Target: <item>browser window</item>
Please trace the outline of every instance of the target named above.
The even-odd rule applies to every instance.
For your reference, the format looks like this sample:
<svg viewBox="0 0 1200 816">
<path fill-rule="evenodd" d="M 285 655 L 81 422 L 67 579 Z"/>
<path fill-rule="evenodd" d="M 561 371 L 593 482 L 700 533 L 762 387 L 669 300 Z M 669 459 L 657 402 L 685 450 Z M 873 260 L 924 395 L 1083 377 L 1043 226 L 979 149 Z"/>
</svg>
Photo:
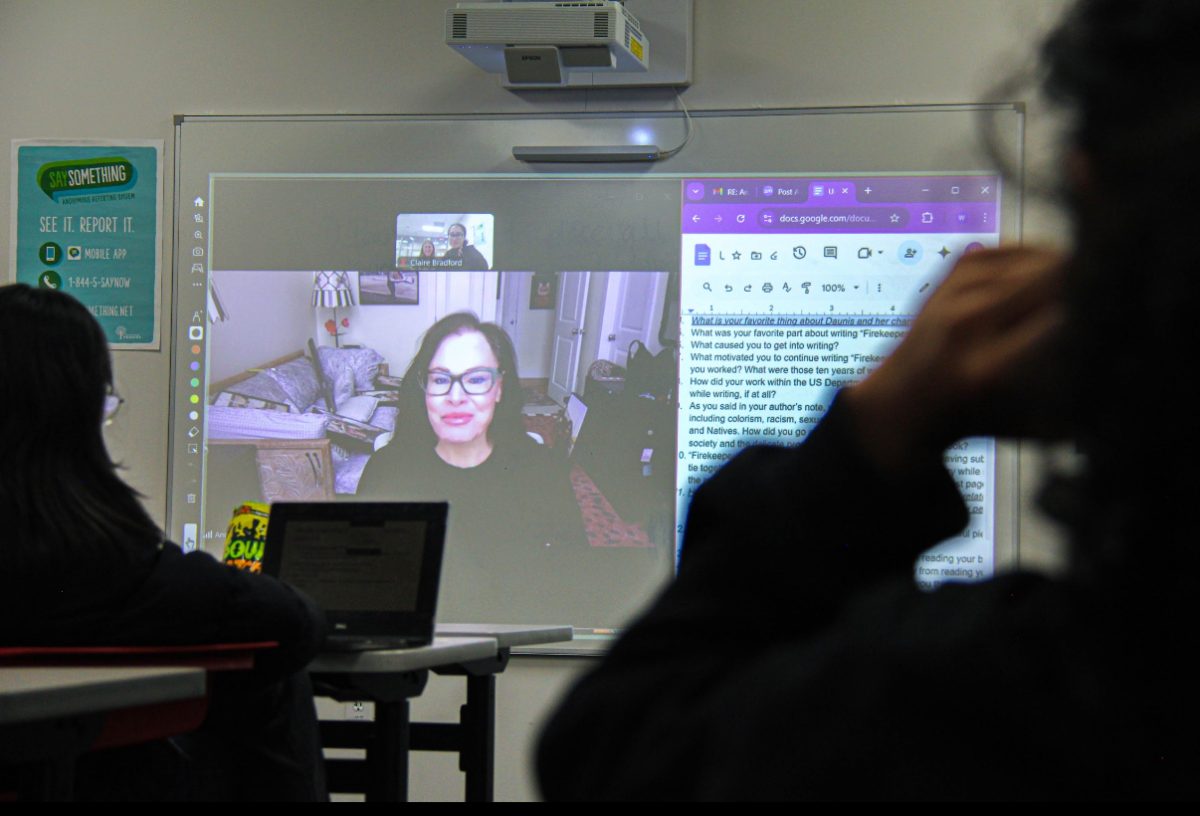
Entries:
<svg viewBox="0 0 1200 816">
<path fill-rule="evenodd" d="M 900 340 L 923 302 L 964 253 L 999 244 L 1000 179 L 994 175 L 947 176 L 714 178 L 684 179 L 681 200 L 681 281 L 680 410 L 676 491 L 680 521 L 696 488 L 742 447 L 760 443 L 786 444 L 802 441 L 824 414 L 838 389 L 868 376 Z M 915 564 L 916 582 L 925 589 L 947 581 L 983 580 L 994 575 L 996 448 L 994 439 L 961 440 L 945 453 L 945 461 L 969 507 L 970 523 L 963 533 L 922 555 Z"/>
</svg>

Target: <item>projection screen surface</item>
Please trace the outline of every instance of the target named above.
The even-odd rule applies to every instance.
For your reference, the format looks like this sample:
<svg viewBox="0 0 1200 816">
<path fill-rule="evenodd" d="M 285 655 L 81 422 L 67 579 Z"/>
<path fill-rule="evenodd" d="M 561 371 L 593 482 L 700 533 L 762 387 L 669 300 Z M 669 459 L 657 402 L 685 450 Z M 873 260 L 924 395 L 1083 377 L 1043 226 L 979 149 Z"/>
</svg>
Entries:
<svg viewBox="0 0 1200 816">
<path fill-rule="evenodd" d="M 681 144 L 688 128 L 679 114 L 573 114 L 509 117 L 179 117 L 176 133 L 173 371 L 168 534 L 185 548 L 220 554 L 233 508 L 248 500 L 449 500 L 451 509 L 439 621 L 572 624 L 578 650 L 598 650 L 674 573 L 690 497 L 704 479 L 747 443 L 802 443 L 839 388 L 866 375 L 900 338 L 920 304 L 965 251 L 1019 239 L 1020 188 L 978 144 L 985 124 L 1012 167 L 1021 167 L 1023 110 L 1017 105 L 696 113 L 686 148 L 656 164 L 524 165 L 511 157 L 517 145 Z M 1015 453 L 989 439 L 972 439 L 947 450 L 946 460 L 972 512 L 967 530 L 917 559 L 913 578 L 921 587 L 989 577 L 1015 559 Z"/>
</svg>

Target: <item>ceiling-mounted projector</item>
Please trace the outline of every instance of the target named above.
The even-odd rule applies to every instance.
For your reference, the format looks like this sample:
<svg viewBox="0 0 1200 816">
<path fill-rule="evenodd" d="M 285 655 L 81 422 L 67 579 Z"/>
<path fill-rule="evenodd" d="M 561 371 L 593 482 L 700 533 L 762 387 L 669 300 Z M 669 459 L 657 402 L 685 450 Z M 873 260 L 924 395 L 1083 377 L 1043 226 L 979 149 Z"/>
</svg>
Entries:
<svg viewBox="0 0 1200 816">
<path fill-rule="evenodd" d="M 596 72 L 638 72 L 648 70 L 650 45 L 637 19 L 617 0 L 587 0 L 546 2 L 485 2 L 461 3 L 446 12 L 446 43 L 483 70 L 504 75 L 508 84 L 515 87 L 563 87 L 571 84 L 571 75 L 589 75 Z"/>
</svg>

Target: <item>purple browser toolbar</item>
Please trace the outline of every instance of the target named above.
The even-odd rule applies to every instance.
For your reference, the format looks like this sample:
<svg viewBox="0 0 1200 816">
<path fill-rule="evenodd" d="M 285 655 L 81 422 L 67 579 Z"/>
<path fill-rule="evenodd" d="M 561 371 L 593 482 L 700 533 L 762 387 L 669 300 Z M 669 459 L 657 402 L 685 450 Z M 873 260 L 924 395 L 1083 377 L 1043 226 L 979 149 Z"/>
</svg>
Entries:
<svg viewBox="0 0 1200 816">
<path fill-rule="evenodd" d="M 999 177 L 998 176 L 923 176 L 868 178 L 764 178 L 690 179 L 683 181 L 682 231 L 686 233 L 899 233 L 993 233 L 998 231 Z"/>
</svg>

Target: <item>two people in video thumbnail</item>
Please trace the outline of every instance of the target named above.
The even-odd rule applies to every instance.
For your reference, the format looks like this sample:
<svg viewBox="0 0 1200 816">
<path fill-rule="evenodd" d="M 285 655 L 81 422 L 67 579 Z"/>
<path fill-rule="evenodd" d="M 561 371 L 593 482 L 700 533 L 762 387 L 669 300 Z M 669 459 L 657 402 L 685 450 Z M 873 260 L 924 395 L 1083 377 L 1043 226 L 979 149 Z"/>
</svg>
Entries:
<svg viewBox="0 0 1200 816">
<path fill-rule="evenodd" d="M 493 242 L 494 216 L 484 213 L 400 213 L 396 220 L 396 268 L 422 270 L 488 271 L 493 268 Z"/>
</svg>

